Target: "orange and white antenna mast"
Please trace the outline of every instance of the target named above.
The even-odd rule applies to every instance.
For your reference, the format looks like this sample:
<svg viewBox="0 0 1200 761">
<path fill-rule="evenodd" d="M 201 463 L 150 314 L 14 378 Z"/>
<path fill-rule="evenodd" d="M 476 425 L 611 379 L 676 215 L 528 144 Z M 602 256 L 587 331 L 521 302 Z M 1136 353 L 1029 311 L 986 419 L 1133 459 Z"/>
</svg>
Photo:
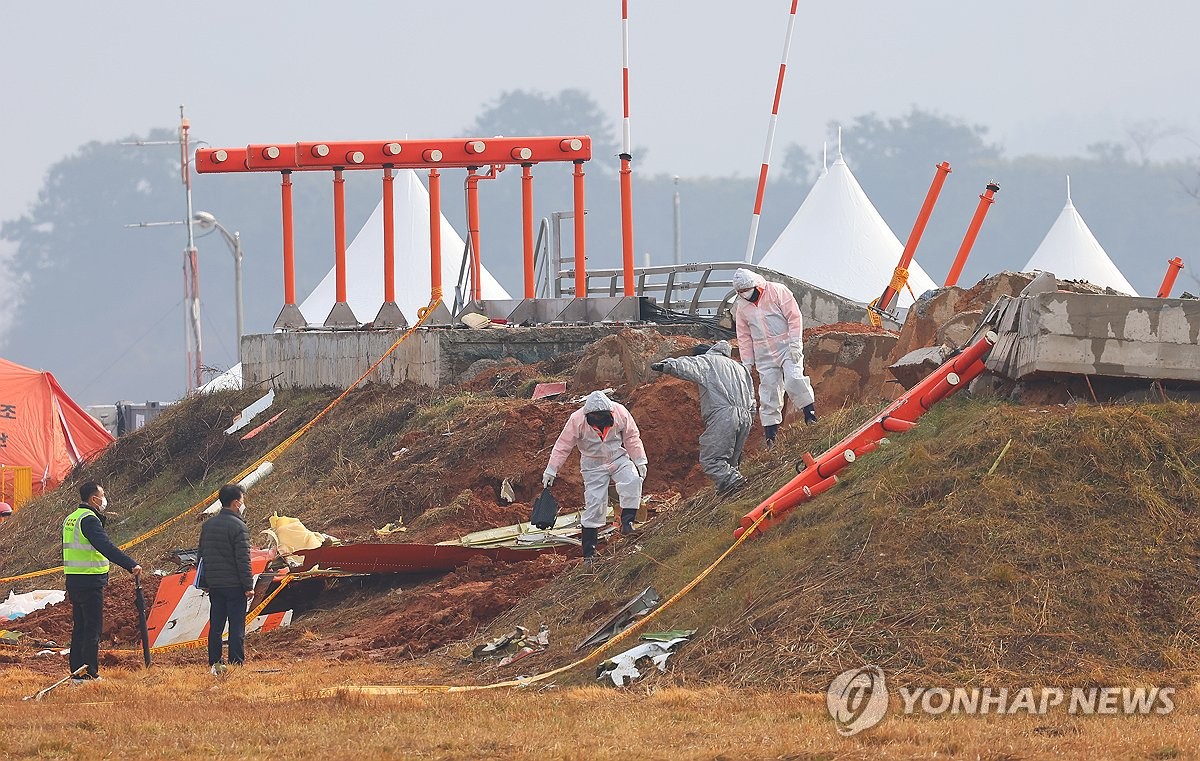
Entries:
<svg viewBox="0 0 1200 761">
<path fill-rule="evenodd" d="M 768 129 L 754 206 L 745 260 L 748 263 L 752 262 L 761 213 L 778 114 L 795 20 L 798 0 L 792 0 L 788 24 Z"/>
<path fill-rule="evenodd" d="M 190 327 L 188 334 L 188 346 L 189 372 L 187 388 L 189 392 L 203 385 L 202 365 L 202 340 L 201 333 L 198 259 L 192 223 L 194 217 L 192 203 L 189 156 L 190 152 L 189 141 L 190 124 L 184 115 L 184 106 L 181 104 L 179 141 L 181 154 L 181 180 L 185 187 L 186 205 L 186 215 L 184 225 L 187 232 L 187 243 L 184 255 L 185 305 L 187 312 L 185 320 Z"/>
<path fill-rule="evenodd" d="M 623 293 L 627 297 L 635 294 L 634 282 L 634 255 L 632 210 L 630 113 L 629 94 L 629 51 L 628 28 L 628 0 L 621 0 L 622 16 L 622 69 L 623 117 L 620 183 L 622 229 Z M 576 224 L 581 224 L 580 220 L 576 220 Z M 575 294 L 580 297 L 587 294 Z"/>
</svg>

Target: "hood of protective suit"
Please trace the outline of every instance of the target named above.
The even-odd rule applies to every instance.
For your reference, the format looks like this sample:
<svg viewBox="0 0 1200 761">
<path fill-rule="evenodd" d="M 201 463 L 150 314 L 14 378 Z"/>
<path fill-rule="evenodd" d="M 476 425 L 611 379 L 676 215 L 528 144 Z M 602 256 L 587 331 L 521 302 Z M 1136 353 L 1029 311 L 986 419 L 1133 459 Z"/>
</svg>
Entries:
<svg viewBox="0 0 1200 761">
<path fill-rule="evenodd" d="M 738 268 L 735 272 L 732 278 L 732 283 L 734 290 L 740 291 L 752 288 L 765 286 L 766 281 L 762 276 L 755 272 L 742 268 Z"/>
<path fill-rule="evenodd" d="M 613 408 L 613 402 L 601 391 L 594 391 L 587 396 L 582 409 L 586 413 L 597 411 L 611 411 Z"/>
<path fill-rule="evenodd" d="M 728 341 L 722 340 L 712 345 L 712 347 L 708 350 L 707 354 L 719 354 L 727 357 L 731 357 L 731 345 Z"/>
</svg>

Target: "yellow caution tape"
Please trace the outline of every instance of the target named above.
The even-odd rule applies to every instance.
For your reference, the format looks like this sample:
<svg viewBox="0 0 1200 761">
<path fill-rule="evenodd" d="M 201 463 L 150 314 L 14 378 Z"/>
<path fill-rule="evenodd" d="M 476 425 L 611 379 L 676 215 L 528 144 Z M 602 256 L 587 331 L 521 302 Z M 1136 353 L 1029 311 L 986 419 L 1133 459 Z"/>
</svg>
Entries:
<svg viewBox="0 0 1200 761">
<path fill-rule="evenodd" d="M 682 598 L 703 580 L 758 529 L 759 525 L 770 517 L 772 512 L 768 509 L 726 550 L 703 571 L 666 601 L 628 628 L 594 649 L 582 658 L 564 666 L 534 676 L 524 677 L 483 685 L 395 685 L 340 686 L 323 689 L 313 695 L 297 697 L 298 700 L 356 695 L 363 696 L 383 696 L 406 695 L 436 692 L 441 693 L 469 692 L 502 688 L 527 687 L 593 662 L 606 650 L 643 630 L 647 624 Z"/>
<path fill-rule="evenodd" d="M 285 452 L 362 382 L 402 343 L 423 324 L 427 316 L 431 313 L 441 299 L 436 299 L 424 308 L 425 312 L 415 324 L 393 343 L 391 347 L 354 382 L 314 417 L 297 431 L 234 477 L 233 482 L 241 481 L 266 461 L 273 461 Z M 143 534 L 119 546 L 123 551 L 140 544 L 162 532 L 181 519 L 206 507 L 218 498 L 218 491 L 214 491 L 201 501 Z M 4 584 L 48 575 L 62 571 L 63 566 L 41 570 L 8 577 L 0 578 L 0 584 Z"/>
</svg>

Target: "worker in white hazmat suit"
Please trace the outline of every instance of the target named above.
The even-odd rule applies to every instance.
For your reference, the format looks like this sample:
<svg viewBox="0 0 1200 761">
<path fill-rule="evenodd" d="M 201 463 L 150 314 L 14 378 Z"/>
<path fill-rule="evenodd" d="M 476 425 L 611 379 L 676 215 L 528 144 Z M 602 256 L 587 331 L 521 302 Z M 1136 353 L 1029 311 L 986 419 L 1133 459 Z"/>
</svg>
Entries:
<svg viewBox="0 0 1200 761">
<path fill-rule="evenodd" d="M 581 521 L 583 554 L 585 559 L 594 556 L 599 530 L 607 521 L 609 482 L 614 483 L 620 500 L 622 533 L 630 533 L 639 505 L 648 462 L 636 423 L 625 406 L 611 400 L 602 391 L 594 391 L 587 397 L 582 407 L 570 416 L 555 444 L 543 476 L 543 485 L 548 488 L 553 484 L 559 469 L 576 446 L 580 449 L 580 465 L 584 486 L 584 510 Z"/>
<path fill-rule="evenodd" d="M 733 286 L 738 295 L 735 317 L 736 331 L 741 360 L 746 369 L 757 367 L 759 375 L 759 414 L 768 446 L 772 446 L 781 421 L 784 392 L 803 411 L 806 424 L 816 422 L 814 394 L 810 380 L 804 375 L 803 354 L 802 317 L 794 296 L 785 285 L 766 281 L 761 275 L 740 267 L 733 275 Z"/>
<path fill-rule="evenodd" d="M 700 392 L 700 410 L 706 427 L 699 439 L 699 457 L 702 468 L 713 481 L 719 493 L 729 493 L 741 487 L 745 481 L 738 470 L 743 448 L 750 431 L 755 403 L 750 372 L 731 358 L 730 342 L 722 340 L 711 346 L 699 346 L 693 356 L 671 358 L 652 364 L 651 368 L 697 384 Z"/>
</svg>

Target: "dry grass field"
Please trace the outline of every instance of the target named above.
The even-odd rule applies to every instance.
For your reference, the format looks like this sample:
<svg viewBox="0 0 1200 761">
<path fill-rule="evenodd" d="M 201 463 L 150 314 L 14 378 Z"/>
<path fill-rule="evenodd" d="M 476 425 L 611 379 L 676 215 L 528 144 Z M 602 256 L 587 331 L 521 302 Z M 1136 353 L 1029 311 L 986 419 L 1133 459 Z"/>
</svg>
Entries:
<svg viewBox="0 0 1200 761">
<path fill-rule="evenodd" d="M 890 715 L 878 726 L 852 738 L 838 737 L 824 707 L 824 695 L 725 689 L 639 686 L 628 690 L 573 686 L 447 694 L 433 693 L 384 698 L 313 698 L 319 688 L 343 684 L 420 683 L 422 671 L 401 672 L 376 665 L 301 663 L 262 660 L 217 680 L 199 666 L 156 666 L 149 671 L 108 669 L 102 682 L 78 687 L 66 685 L 39 702 L 20 700 L 48 683 L 46 676 L 20 668 L 7 668 L 0 694 L 0 756 L 7 758 L 242 758 L 629 759 L 891 759 L 924 758 L 999 759 L 1065 758 L 1160 759 L 1200 757 L 1200 690 L 1177 693 L 1175 712 L 1163 718 L 1075 717 L 1066 715 L 918 718 Z"/>
</svg>

